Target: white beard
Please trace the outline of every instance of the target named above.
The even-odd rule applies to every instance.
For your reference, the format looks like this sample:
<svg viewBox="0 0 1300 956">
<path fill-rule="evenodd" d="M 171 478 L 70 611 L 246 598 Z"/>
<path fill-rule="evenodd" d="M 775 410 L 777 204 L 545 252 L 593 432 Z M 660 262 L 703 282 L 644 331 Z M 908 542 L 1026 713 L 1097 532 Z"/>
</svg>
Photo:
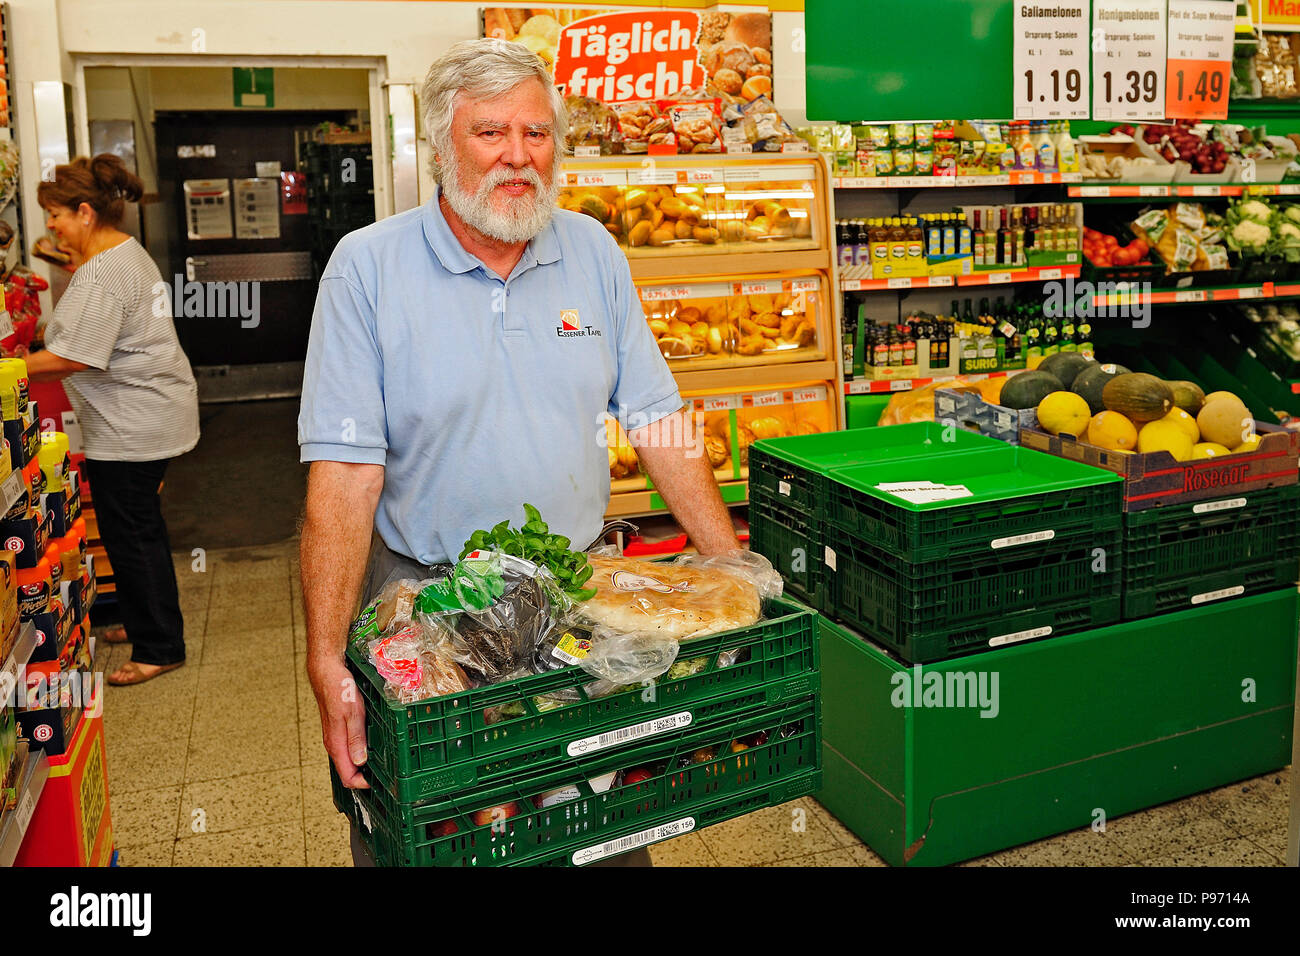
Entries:
<svg viewBox="0 0 1300 956">
<path fill-rule="evenodd" d="M 527 168 L 516 171 L 494 169 L 484 176 L 475 193 L 471 194 L 461 189 L 459 163 L 454 161 L 446 166 L 441 186 L 453 211 L 469 226 L 485 236 L 507 243 L 527 242 L 540 233 L 551 220 L 561 188 L 557 176 L 552 175 L 547 183 L 535 169 Z M 534 195 L 508 198 L 506 210 L 500 211 L 493 205 L 492 194 L 496 186 L 513 179 L 526 179 L 534 186 Z"/>
</svg>

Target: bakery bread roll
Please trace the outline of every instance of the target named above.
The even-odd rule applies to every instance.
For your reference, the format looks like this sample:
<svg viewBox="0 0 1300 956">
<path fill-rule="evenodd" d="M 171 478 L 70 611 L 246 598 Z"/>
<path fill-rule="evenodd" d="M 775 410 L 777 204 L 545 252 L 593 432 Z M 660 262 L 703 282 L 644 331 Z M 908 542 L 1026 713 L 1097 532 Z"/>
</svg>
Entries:
<svg viewBox="0 0 1300 956">
<path fill-rule="evenodd" d="M 724 32 L 723 40 L 739 42 L 750 48 L 772 49 L 771 18 L 770 13 L 739 13 L 733 15 Z"/>
<path fill-rule="evenodd" d="M 652 562 L 622 557 L 591 556 L 590 563 L 594 573 L 586 586 L 597 588 L 596 595 L 579 606 L 582 616 L 594 626 L 605 625 L 619 632 L 646 632 L 682 639 L 755 624 L 760 618 L 761 603 L 757 587 L 740 577 L 718 570 Z"/>
</svg>

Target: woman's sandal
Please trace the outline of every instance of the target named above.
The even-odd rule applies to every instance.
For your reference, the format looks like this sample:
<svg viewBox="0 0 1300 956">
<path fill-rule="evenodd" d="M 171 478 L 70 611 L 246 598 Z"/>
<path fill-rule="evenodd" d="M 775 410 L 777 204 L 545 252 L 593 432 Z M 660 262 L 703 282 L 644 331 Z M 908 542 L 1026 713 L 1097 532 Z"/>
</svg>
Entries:
<svg viewBox="0 0 1300 956">
<path fill-rule="evenodd" d="M 166 665 L 155 665 L 143 664 L 133 661 L 129 661 L 106 678 L 108 684 L 116 686 L 128 686 L 142 683 L 183 666 L 184 661 Z M 153 669 L 151 673 L 147 673 L 141 668 L 149 668 Z"/>
<path fill-rule="evenodd" d="M 117 627 L 109 628 L 103 635 L 104 642 L 110 644 L 119 644 L 128 643 L 130 640 L 124 627 L 119 626 Z"/>
</svg>

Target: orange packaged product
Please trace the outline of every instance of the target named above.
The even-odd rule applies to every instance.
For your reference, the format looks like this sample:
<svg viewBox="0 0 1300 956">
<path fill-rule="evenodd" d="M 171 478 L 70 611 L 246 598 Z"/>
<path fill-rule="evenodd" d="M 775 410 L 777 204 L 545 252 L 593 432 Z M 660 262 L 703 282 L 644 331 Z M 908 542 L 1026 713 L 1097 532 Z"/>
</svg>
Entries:
<svg viewBox="0 0 1300 956">
<path fill-rule="evenodd" d="M 72 581 L 78 579 L 80 572 L 80 555 L 83 545 L 74 527 L 67 535 L 55 540 L 60 553 L 60 558 L 62 579 Z"/>
<path fill-rule="evenodd" d="M 646 101 L 634 101 L 625 103 L 612 104 L 610 108 L 617 116 L 625 153 L 646 153 L 649 146 L 673 146 L 674 140 L 671 122 L 663 115 L 654 102 Z"/>
<path fill-rule="evenodd" d="M 46 559 L 42 558 L 34 567 L 17 570 L 17 576 L 19 613 L 21 620 L 28 620 L 37 614 L 46 613 L 50 610 L 54 590 L 51 569 Z"/>
<path fill-rule="evenodd" d="M 64 579 L 61 548 L 57 539 L 52 538 L 45 552 L 44 559 L 50 570 L 53 588 L 57 590 Z"/>
<path fill-rule="evenodd" d="M 86 525 L 84 517 L 78 519 L 74 523 L 73 528 L 77 536 L 78 550 L 78 576 L 85 576 L 87 565 L 86 557 L 87 553 L 87 540 Z"/>
</svg>

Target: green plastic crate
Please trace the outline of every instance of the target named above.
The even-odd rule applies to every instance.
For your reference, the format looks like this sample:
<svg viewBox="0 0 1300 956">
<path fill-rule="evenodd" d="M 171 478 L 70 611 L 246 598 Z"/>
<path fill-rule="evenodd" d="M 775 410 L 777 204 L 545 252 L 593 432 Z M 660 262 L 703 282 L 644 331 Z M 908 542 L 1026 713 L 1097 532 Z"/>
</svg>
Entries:
<svg viewBox="0 0 1300 956">
<path fill-rule="evenodd" d="M 702 671 L 673 680 L 661 677 L 652 689 L 641 687 L 588 700 L 582 690 L 596 679 L 576 666 L 406 705 L 385 698 L 383 681 L 358 648 L 348 648 L 347 661 L 365 700 L 369 763 L 391 781 L 397 799 L 413 800 L 472 787 L 531 769 L 544 769 L 563 760 L 581 741 L 682 712 L 692 712 L 696 721 L 758 705 L 769 705 L 817 691 L 818 654 L 813 611 L 787 598 L 764 602 L 764 619 L 755 625 L 683 641 L 677 662 L 704 660 Z M 577 694 L 581 699 L 553 707 L 555 694 Z"/>
<path fill-rule="evenodd" d="M 1127 513 L 1124 519 L 1124 617 L 1130 619 L 1192 608 L 1216 600 L 1266 592 L 1295 583 L 1300 576 L 1300 484 L 1259 491 L 1236 498 Z"/>
<path fill-rule="evenodd" d="M 1123 478 L 1115 473 L 1030 449 L 994 442 L 995 448 L 920 459 L 889 461 L 832 470 L 826 489 L 826 523 L 906 562 L 922 562 L 959 554 L 987 553 L 1022 535 L 1057 534 L 1088 528 L 1104 531 L 1118 530 L 1121 518 Z M 913 503 L 879 490 L 876 484 L 925 480 L 948 485 L 964 485 L 972 496 L 922 504 Z"/>
<path fill-rule="evenodd" d="M 1121 532 L 1117 524 L 1112 530 L 1089 529 L 989 554 L 965 554 L 923 563 L 903 562 L 833 527 L 826 527 L 827 568 L 823 573 L 822 605 L 825 613 L 866 634 L 910 663 L 927 663 L 1032 639 L 1071 633 L 1117 622 L 1121 616 Z"/>
<path fill-rule="evenodd" d="M 397 802 L 373 767 L 366 772 L 371 790 L 346 791 L 330 766 L 335 806 L 357 825 L 367 849 L 381 866 L 462 866 L 579 865 L 697 830 L 714 823 L 814 792 L 821 787 L 821 706 L 816 696 L 692 728 L 668 740 L 650 741 L 623 751 L 581 760 L 569 760 L 542 773 L 519 775 L 485 788 L 417 803 Z M 649 768 L 651 778 L 597 792 L 588 781 L 635 767 Z M 765 732 L 767 740 L 734 752 L 732 742 Z M 552 794 L 559 801 L 545 808 L 537 805 L 542 794 Z M 501 806 L 519 811 L 509 816 L 490 814 Z"/>
<path fill-rule="evenodd" d="M 783 507 L 810 517 L 822 507 L 824 490 L 821 478 L 833 469 L 870 462 L 913 459 L 937 454 L 950 454 L 997 447 L 1001 444 L 993 439 L 930 422 L 760 440 L 749 447 L 749 488 L 758 488 L 779 496 Z"/>
<path fill-rule="evenodd" d="M 821 536 L 816 518 L 805 518 L 783 507 L 781 501 L 768 492 L 751 486 L 748 507 L 748 521 L 750 529 L 749 547 L 753 552 L 766 556 L 784 579 L 786 591 L 817 608 L 818 594 L 822 560 Z"/>
</svg>

